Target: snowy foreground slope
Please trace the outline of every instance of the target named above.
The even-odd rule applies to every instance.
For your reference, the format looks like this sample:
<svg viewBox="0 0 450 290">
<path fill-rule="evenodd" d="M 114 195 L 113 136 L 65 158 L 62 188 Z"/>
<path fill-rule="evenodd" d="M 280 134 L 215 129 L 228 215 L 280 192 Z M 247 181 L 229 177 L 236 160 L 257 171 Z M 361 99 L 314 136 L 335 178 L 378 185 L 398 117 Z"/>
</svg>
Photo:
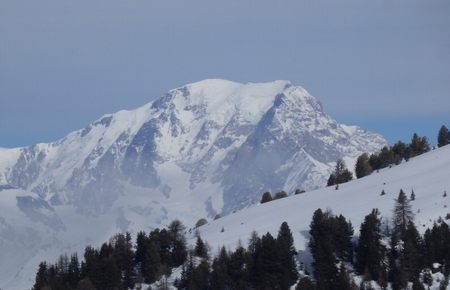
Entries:
<svg viewBox="0 0 450 290">
<path fill-rule="evenodd" d="M 387 143 L 381 136 L 356 127 L 339 124 L 326 113 L 319 102 L 305 90 L 286 81 L 242 84 L 223 80 L 205 80 L 172 90 L 154 101 L 134 110 L 109 114 L 55 142 L 11 149 L 0 149 L 0 288 L 23 290 L 30 286 L 38 263 L 42 260 L 54 260 L 62 252 L 82 251 L 87 244 L 98 245 L 117 232 L 145 230 L 165 226 L 176 217 L 190 227 L 200 218 L 211 220 L 217 214 L 225 215 L 256 204 L 262 192 L 284 190 L 290 193 L 297 188 L 312 189 L 323 186 L 337 158 L 344 158 L 349 164 L 362 152 L 375 152 Z"/>
<path fill-rule="evenodd" d="M 359 227 L 365 216 L 370 213 L 373 208 L 378 208 L 384 218 L 390 219 L 394 204 L 394 200 L 402 188 L 409 196 L 413 188 L 417 199 L 411 202 L 415 215 L 415 222 L 419 230 L 423 231 L 440 217 L 444 218 L 450 211 L 450 196 L 443 197 L 444 190 L 450 193 L 450 145 L 449 145 L 414 158 L 397 166 L 381 170 L 361 179 L 342 184 L 338 191 L 333 187 L 325 188 L 254 206 L 219 219 L 199 228 L 202 236 L 215 250 L 222 245 L 233 248 L 238 244 L 239 240 L 245 245 L 250 237 L 250 233 L 254 230 L 262 235 L 269 231 L 275 237 L 282 222 L 286 220 L 291 228 L 297 250 L 304 251 L 307 247 L 309 226 L 314 211 L 319 208 L 330 209 L 336 214 L 342 214 L 351 221 L 355 229 L 355 234 L 359 234 Z M 379 195 L 384 188 L 386 195 Z M 303 253 L 304 258 L 308 258 L 307 253 Z"/>
</svg>

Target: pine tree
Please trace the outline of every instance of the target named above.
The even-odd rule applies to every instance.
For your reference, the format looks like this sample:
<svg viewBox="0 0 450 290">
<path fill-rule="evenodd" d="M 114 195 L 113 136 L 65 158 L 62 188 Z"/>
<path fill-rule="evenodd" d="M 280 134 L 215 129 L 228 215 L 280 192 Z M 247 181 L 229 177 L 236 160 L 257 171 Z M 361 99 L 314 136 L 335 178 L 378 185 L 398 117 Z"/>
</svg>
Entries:
<svg viewBox="0 0 450 290">
<path fill-rule="evenodd" d="M 441 147 L 450 144 L 450 134 L 448 128 L 444 125 L 443 124 L 439 131 L 438 136 L 438 147 Z"/>
<path fill-rule="evenodd" d="M 448 272 L 450 269 L 450 226 L 448 226 L 446 222 L 442 222 L 438 223 L 435 223 L 431 229 L 427 229 L 424 235 L 424 253 L 425 263 L 428 267 L 432 267 L 433 263 L 441 263 Z"/>
<path fill-rule="evenodd" d="M 327 185 L 328 186 L 344 183 L 349 181 L 353 179 L 353 174 L 347 169 L 345 163 L 342 159 L 338 159 L 333 173 L 330 176 L 328 180 Z"/>
<path fill-rule="evenodd" d="M 393 164 L 397 163 L 395 157 L 394 152 L 388 147 L 386 146 L 382 148 L 382 149 L 378 156 L 379 161 L 379 167 L 381 168 L 385 168 Z"/>
<path fill-rule="evenodd" d="M 161 260 L 156 245 L 151 240 L 147 240 L 145 247 L 144 257 L 144 261 L 142 267 L 142 274 L 144 278 L 144 281 L 148 283 L 152 283 L 159 279 L 162 273 L 161 268 Z"/>
<path fill-rule="evenodd" d="M 327 181 L 327 186 L 332 186 L 336 184 L 336 177 L 333 173 L 331 174 L 330 175 Z"/>
<path fill-rule="evenodd" d="M 194 250 L 195 255 L 199 257 L 204 258 L 206 259 L 208 256 L 208 250 L 206 245 L 203 241 L 199 235 L 198 234 Z"/>
<path fill-rule="evenodd" d="M 401 189 L 395 204 L 393 222 L 394 226 L 391 238 L 391 249 L 389 257 L 390 271 L 390 278 L 392 282 L 392 286 L 394 290 L 399 289 L 405 289 L 408 280 L 413 278 L 416 268 L 414 262 L 417 257 L 414 253 L 416 246 L 413 245 L 411 237 L 413 232 L 412 226 L 415 229 L 413 222 L 414 217 L 407 196 Z"/>
<path fill-rule="evenodd" d="M 188 286 L 187 289 L 203 290 L 207 290 L 211 288 L 209 288 L 210 272 L 210 268 L 209 264 L 206 260 L 202 260 L 198 266 L 194 268 L 189 278 Z"/>
<path fill-rule="evenodd" d="M 337 278 L 338 270 L 336 267 L 336 261 L 333 244 L 332 230 L 331 230 L 328 213 L 323 213 L 321 209 L 319 209 L 314 212 L 310 227 L 310 237 L 309 245 L 314 261 L 313 265 L 314 267 L 314 275 L 316 282 L 316 290 L 325 290 L 336 289 L 335 286 Z"/>
<path fill-rule="evenodd" d="M 344 183 L 349 181 L 353 178 L 352 174 L 347 168 L 344 161 L 341 159 L 340 158 L 337 162 L 335 170 L 336 179 L 336 183 L 339 184 Z"/>
<path fill-rule="evenodd" d="M 369 162 L 369 157 L 367 153 L 363 153 L 363 154 L 359 156 L 356 162 L 355 169 L 355 173 L 357 178 L 360 178 L 371 174 L 373 170 L 372 169 Z"/>
<path fill-rule="evenodd" d="M 394 215 L 393 219 L 394 229 L 394 234 L 397 239 L 402 239 L 403 235 L 406 230 L 408 223 L 413 221 L 414 217 L 410 203 L 403 190 L 400 190 L 398 197 L 395 201 Z"/>
<path fill-rule="evenodd" d="M 250 285 L 248 284 L 249 278 L 249 265 L 251 265 L 250 261 L 250 257 L 246 251 L 242 246 L 239 246 L 234 252 L 230 254 L 229 261 L 229 265 L 228 269 L 231 286 L 231 289 L 242 290 L 250 289 Z"/>
<path fill-rule="evenodd" d="M 420 137 L 415 133 L 414 133 L 409 147 L 411 152 L 411 157 L 417 156 L 429 151 L 430 149 L 430 147 L 428 141 L 426 137 Z"/>
<path fill-rule="evenodd" d="M 35 282 L 33 288 L 33 290 L 40 290 L 42 289 L 49 284 L 48 277 L 48 273 L 47 266 L 46 262 L 41 262 L 38 267 L 38 270 L 35 278 Z"/>
<path fill-rule="evenodd" d="M 284 191 L 279 191 L 281 192 L 277 192 L 274 197 L 274 199 L 279 199 L 287 197 L 287 193 Z"/>
<path fill-rule="evenodd" d="M 333 245 L 336 256 L 339 260 L 349 262 L 353 261 L 353 248 L 352 239 L 354 232 L 351 222 L 347 222 L 347 221 L 343 215 L 339 215 L 338 217 L 330 217 L 331 227 L 333 238 Z"/>
<path fill-rule="evenodd" d="M 111 254 L 110 256 L 106 257 L 101 260 L 101 264 L 100 269 L 101 277 L 99 285 L 96 285 L 99 290 L 122 289 L 121 272 L 117 265 L 115 260 Z"/>
<path fill-rule="evenodd" d="M 195 267 L 194 266 L 193 256 L 191 252 L 188 255 L 186 263 L 182 264 L 182 268 L 180 280 L 176 281 L 175 286 L 179 289 L 189 289 L 191 277 Z"/>
<path fill-rule="evenodd" d="M 92 247 L 89 246 L 85 248 L 84 257 L 84 261 L 85 261 L 82 267 L 82 277 L 87 277 L 94 286 L 99 285 L 101 282 L 101 274 L 99 254 L 98 250 L 97 250 Z"/>
<path fill-rule="evenodd" d="M 298 277 L 298 272 L 296 268 L 295 258 L 296 252 L 294 247 L 292 233 L 287 223 L 283 222 L 279 230 L 277 238 L 278 254 L 279 260 L 282 267 L 281 280 L 280 286 L 283 290 L 285 288 L 287 289 L 297 281 Z"/>
<path fill-rule="evenodd" d="M 229 267 L 230 259 L 226 250 L 223 246 L 219 253 L 218 257 L 215 258 L 212 264 L 211 280 L 210 284 L 212 289 L 223 290 L 230 289 L 231 283 L 228 271 Z"/>
<path fill-rule="evenodd" d="M 403 240 L 403 248 L 400 255 L 400 266 L 405 274 L 405 278 L 407 281 L 411 281 L 417 277 L 418 277 L 421 269 L 422 261 L 422 241 L 420 236 L 413 222 L 409 220 L 405 234 Z"/>
<path fill-rule="evenodd" d="M 279 263 L 278 254 L 277 242 L 270 233 L 266 233 L 266 234 L 262 236 L 260 246 L 257 250 L 254 256 L 253 273 L 254 277 L 251 277 L 254 279 L 255 287 L 258 289 L 273 289 L 280 285 L 281 275 L 281 264 Z"/>
<path fill-rule="evenodd" d="M 75 253 L 70 257 L 70 261 L 68 269 L 68 276 L 67 278 L 68 282 L 72 288 L 75 288 L 77 286 L 78 282 L 80 279 L 80 265 L 79 263 L 77 254 Z"/>
<path fill-rule="evenodd" d="M 133 279 L 135 275 L 133 269 L 133 262 L 134 256 L 133 247 L 130 233 L 124 234 L 118 234 L 111 238 L 111 244 L 113 245 L 114 249 L 113 255 L 119 269 L 123 275 L 123 286 L 125 289 L 129 288 L 133 288 L 134 284 Z"/>
<path fill-rule="evenodd" d="M 186 242 L 184 234 L 185 226 L 178 220 L 173 220 L 169 226 L 169 232 L 171 239 L 171 246 L 172 250 L 171 257 L 172 267 L 177 267 L 183 264 L 187 257 L 187 251 Z"/>
<path fill-rule="evenodd" d="M 409 158 L 409 154 L 408 147 L 404 142 L 400 141 L 397 142 L 397 143 L 393 145 L 391 149 L 395 156 L 396 162 L 396 164 L 401 163 L 399 162 L 403 159 L 408 160 Z"/>
<path fill-rule="evenodd" d="M 384 248 L 381 243 L 381 222 L 378 210 L 374 208 L 371 213 L 365 217 L 364 222 L 361 224 L 359 241 L 356 250 L 356 268 L 359 273 L 364 275 L 366 280 L 372 280 L 379 281 L 384 270 L 383 266 Z"/>
<path fill-rule="evenodd" d="M 265 203 L 273 200 L 272 196 L 271 196 L 270 192 L 266 192 L 264 193 L 263 194 L 261 199 L 261 203 Z"/>
</svg>

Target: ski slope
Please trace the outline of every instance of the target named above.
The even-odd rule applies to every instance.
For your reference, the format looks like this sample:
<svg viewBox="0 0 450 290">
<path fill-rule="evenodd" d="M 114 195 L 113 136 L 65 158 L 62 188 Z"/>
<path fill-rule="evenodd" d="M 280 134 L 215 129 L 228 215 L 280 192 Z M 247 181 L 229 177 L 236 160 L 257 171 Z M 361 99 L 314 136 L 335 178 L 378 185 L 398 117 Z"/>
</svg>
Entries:
<svg viewBox="0 0 450 290">
<path fill-rule="evenodd" d="M 295 246 L 301 253 L 306 249 L 309 238 L 309 226 L 314 211 L 319 208 L 332 210 L 336 214 L 342 214 L 353 223 L 355 234 L 359 234 L 359 227 L 365 216 L 370 213 L 373 208 L 378 208 L 386 222 L 390 220 L 395 201 L 401 188 L 409 195 L 413 189 L 417 198 L 411 202 L 415 216 L 415 221 L 418 228 L 422 232 L 440 217 L 444 218 L 450 211 L 450 196 L 443 197 L 444 191 L 450 192 L 450 145 L 432 151 L 412 159 L 399 165 L 383 169 L 363 178 L 340 185 L 337 191 L 334 186 L 320 189 L 254 206 L 216 220 L 199 228 L 201 235 L 212 247 L 214 251 L 222 245 L 232 249 L 241 241 L 245 246 L 253 230 L 260 235 L 270 232 L 273 236 L 277 234 L 279 227 L 284 220 L 288 223 L 293 233 Z M 380 192 L 385 189 L 386 194 L 381 197 Z M 307 263 L 307 250 L 304 254 Z"/>
</svg>

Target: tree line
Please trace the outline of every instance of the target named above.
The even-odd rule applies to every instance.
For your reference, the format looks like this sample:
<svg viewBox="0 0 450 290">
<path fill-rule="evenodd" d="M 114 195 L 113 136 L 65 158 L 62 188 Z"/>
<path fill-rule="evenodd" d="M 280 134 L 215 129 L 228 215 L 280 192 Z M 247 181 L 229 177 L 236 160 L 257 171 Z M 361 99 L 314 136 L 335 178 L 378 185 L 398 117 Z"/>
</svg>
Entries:
<svg viewBox="0 0 450 290">
<path fill-rule="evenodd" d="M 446 276 L 441 282 L 440 289 L 446 289 L 450 272 L 450 229 L 447 223 L 441 219 L 434 223 L 432 228 L 426 230 L 424 236 L 420 235 L 414 223 L 414 217 L 410 202 L 405 193 L 401 190 L 395 202 L 394 214 L 390 227 L 383 228 L 379 211 L 375 209 L 365 217 L 359 231 L 359 235 L 355 241 L 351 224 L 341 216 L 335 216 L 329 211 L 324 212 L 319 209 L 315 211 L 310 227 L 311 238 L 309 246 L 314 259 L 313 279 L 308 278 L 308 287 L 297 289 L 335 290 L 358 289 L 373 289 L 370 281 L 376 281 L 382 289 L 387 289 L 388 285 L 394 290 L 407 289 L 420 290 L 430 286 L 432 282 L 432 272 L 440 271 Z M 350 278 L 349 273 L 362 276 L 363 281 L 359 286 Z"/>
<path fill-rule="evenodd" d="M 399 164 L 403 160 L 407 161 L 411 158 L 430 151 L 430 146 L 426 137 L 421 137 L 415 133 L 414 133 L 409 144 L 399 141 L 392 146 L 388 147 L 388 146 L 383 147 L 380 152 L 369 155 L 366 152 L 358 157 L 355 167 L 355 172 L 357 179 L 371 174 L 373 171 L 388 167 L 394 164 Z"/>
<path fill-rule="evenodd" d="M 84 252 L 84 260 L 80 262 L 76 253 L 72 254 L 70 258 L 66 255 L 62 255 L 55 264 L 50 265 L 46 262 L 40 262 L 36 275 L 33 290 L 111 290 L 132 289 L 136 283 L 152 283 L 158 280 L 163 275 L 169 275 L 173 269 L 185 263 L 188 253 L 185 236 L 185 228 L 179 220 L 172 221 L 167 229 L 155 229 L 148 234 L 139 231 L 134 244 L 129 233 L 123 234 L 117 234 L 99 248 L 87 247 Z"/>
<path fill-rule="evenodd" d="M 399 141 L 392 146 L 386 146 L 381 149 L 380 152 L 369 155 L 366 152 L 358 157 L 355 167 L 355 172 L 357 179 L 371 174 L 373 171 L 388 167 L 394 164 L 398 164 L 403 160 L 407 161 L 411 158 L 430 151 L 430 145 L 426 137 L 422 137 L 415 133 L 414 133 L 409 144 Z M 438 133 L 437 140 L 437 146 L 440 147 L 450 144 L 450 135 L 449 131 L 445 125 L 442 125 Z"/>
<path fill-rule="evenodd" d="M 223 246 L 220 250 L 218 255 L 211 262 L 206 251 L 198 251 L 199 248 L 203 248 L 200 236 L 197 239 L 195 250 L 189 258 L 187 263 L 183 265 L 181 278 L 175 281 L 175 286 L 179 289 L 212 289 L 216 290 L 237 289 L 241 290 L 252 289 L 289 289 L 291 285 L 295 284 L 299 276 L 295 259 L 296 253 L 293 243 L 293 239 L 291 231 L 286 221 L 280 225 L 277 237 L 273 237 L 269 232 L 260 237 L 254 231 L 252 234 L 246 249 L 240 244 L 235 251 L 227 251 Z"/>
<path fill-rule="evenodd" d="M 260 237 L 253 231 L 247 247 L 240 245 L 233 251 L 222 248 L 213 256 L 206 242 L 197 233 L 195 246 L 191 249 L 186 246 L 185 229 L 180 221 L 173 221 L 167 229 L 155 229 L 149 233 L 139 232 L 133 244 L 130 234 L 117 234 L 99 248 L 86 247 L 81 263 L 76 254 L 70 256 L 62 255 L 55 264 L 40 263 L 35 278 L 34 290 L 49 289 L 56 290 L 63 289 L 90 290 L 133 289 L 138 282 L 150 284 L 160 281 L 156 289 L 168 289 L 167 281 L 161 278 L 170 275 L 175 268 L 181 268 L 181 275 L 173 284 L 178 289 L 196 290 L 235 289 L 274 289 L 287 290 L 294 284 L 296 290 L 338 290 L 371 289 L 373 280 L 382 288 L 422 290 L 433 282 L 432 273 L 439 271 L 446 276 L 441 282 L 441 289 L 447 288 L 450 271 L 450 226 L 441 218 L 421 236 L 414 223 L 414 216 L 411 204 L 413 197 L 408 198 L 402 189 L 395 201 L 392 221 L 388 223 L 382 221 L 379 211 L 375 208 L 366 216 L 359 229 L 359 235 L 355 235 L 352 223 L 343 216 L 319 209 L 314 212 L 310 225 L 308 246 L 313 258 L 312 268 L 297 265 L 297 255 L 291 230 L 286 222 L 282 223 L 276 237 L 268 233 Z M 362 282 L 356 285 L 354 275 L 362 276 Z"/>
<path fill-rule="evenodd" d="M 407 161 L 411 158 L 430 151 L 430 144 L 425 136 L 420 136 L 415 132 L 411 138 L 410 144 L 399 141 L 392 146 L 384 146 L 379 152 L 371 154 L 365 153 L 361 154 L 357 159 L 355 166 L 355 172 L 356 178 L 360 178 L 369 175 L 374 171 L 394 165 L 398 165 L 403 160 Z M 347 169 L 344 161 L 342 159 L 338 159 L 333 172 L 331 173 L 327 182 L 327 186 L 339 185 L 339 184 L 347 182 L 353 179 L 353 173 Z M 438 133 L 437 144 L 440 147 L 450 144 L 450 133 L 446 126 L 443 124 Z"/>
</svg>

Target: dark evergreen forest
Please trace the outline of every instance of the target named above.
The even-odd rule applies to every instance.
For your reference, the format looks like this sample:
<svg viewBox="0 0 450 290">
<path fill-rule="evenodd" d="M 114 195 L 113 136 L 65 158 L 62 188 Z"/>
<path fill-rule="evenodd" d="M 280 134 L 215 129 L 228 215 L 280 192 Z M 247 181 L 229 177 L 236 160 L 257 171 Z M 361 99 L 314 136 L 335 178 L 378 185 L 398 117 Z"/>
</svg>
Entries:
<svg viewBox="0 0 450 290">
<path fill-rule="evenodd" d="M 447 286 L 450 269 L 450 226 L 441 218 L 421 236 L 414 223 L 414 217 L 410 204 L 411 198 L 401 190 L 394 204 L 393 219 L 387 224 L 382 222 L 380 213 L 375 209 L 368 213 L 356 234 L 352 224 L 343 216 L 319 209 L 314 212 L 310 226 L 309 250 L 313 258 L 313 265 L 305 265 L 298 260 L 291 230 L 286 222 L 282 223 L 276 236 L 267 233 L 260 237 L 253 231 L 246 247 L 241 245 L 231 251 L 223 247 L 216 253 L 211 253 L 210 248 L 197 232 L 195 245 L 188 248 L 185 235 L 186 229 L 180 221 L 175 220 L 165 229 L 156 229 L 148 233 L 139 232 L 133 242 L 130 234 L 117 234 L 99 248 L 86 247 L 82 261 L 75 254 L 61 256 L 55 264 L 41 262 L 37 271 L 33 290 L 94 289 L 100 290 L 123 289 L 133 289 L 142 283 L 155 285 L 152 289 L 168 289 L 167 277 L 176 269 L 181 270 L 181 274 L 173 283 L 177 289 L 281 289 L 289 289 L 293 285 L 298 289 L 335 290 L 358 289 L 372 289 L 368 281 L 374 281 L 384 289 L 389 285 L 394 289 L 424 289 L 432 283 L 432 272 L 442 272 L 446 278 L 441 281 L 442 290 Z M 356 285 L 355 276 L 360 276 L 363 281 Z"/>
</svg>

